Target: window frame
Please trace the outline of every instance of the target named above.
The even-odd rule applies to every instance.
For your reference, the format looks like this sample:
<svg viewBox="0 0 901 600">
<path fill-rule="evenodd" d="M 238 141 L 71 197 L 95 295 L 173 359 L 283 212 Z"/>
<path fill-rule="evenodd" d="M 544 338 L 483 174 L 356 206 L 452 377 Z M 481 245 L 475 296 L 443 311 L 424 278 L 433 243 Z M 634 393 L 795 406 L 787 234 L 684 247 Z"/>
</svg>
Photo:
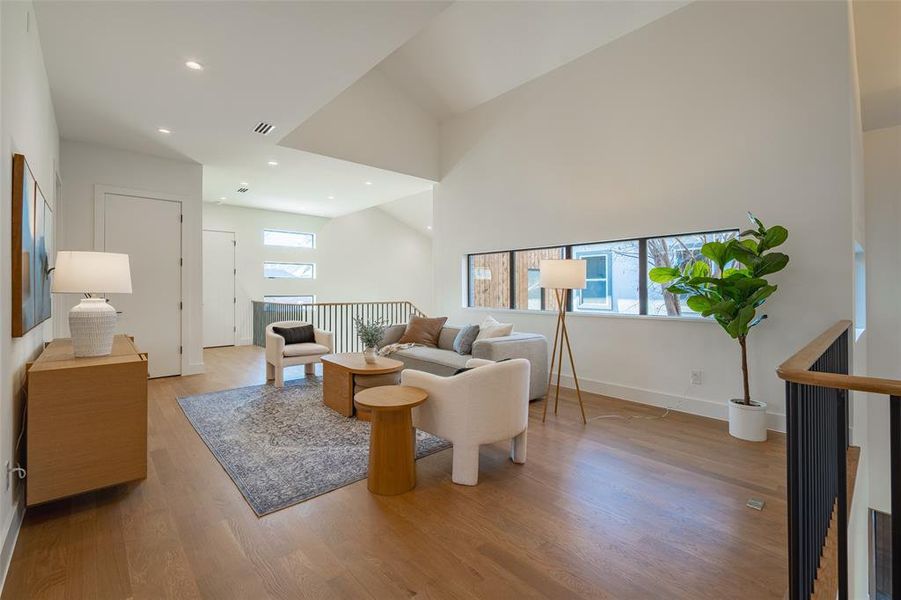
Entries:
<svg viewBox="0 0 901 600">
<path fill-rule="evenodd" d="M 580 246 L 611 244 L 626 242 L 637 242 L 639 251 L 638 263 L 639 295 L 639 313 L 616 313 L 612 309 L 574 310 L 574 293 L 567 294 L 565 312 L 580 315 L 598 315 L 634 318 L 641 317 L 660 319 L 686 319 L 694 321 L 705 321 L 703 317 L 692 315 L 679 315 L 669 316 L 648 314 L 649 293 L 648 288 L 648 272 L 647 241 L 653 239 L 733 233 L 737 235 L 741 230 L 736 227 L 707 230 L 702 230 L 671 234 L 661 234 L 563 244 L 554 244 L 531 247 L 522 247 L 509 250 L 488 250 L 468 253 L 464 255 L 466 268 L 466 291 L 464 308 L 480 310 L 505 310 L 535 313 L 552 311 L 545 308 L 544 292 L 542 288 L 542 306 L 541 310 L 531 309 L 519 309 L 515 307 L 516 271 L 515 255 L 519 252 L 564 248 L 564 259 L 573 259 L 573 248 Z M 472 264 L 471 257 L 476 256 L 509 253 L 509 283 L 510 289 L 508 306 L 500 307 L 472 306 Z M 613 297 L 609 283 L 612 279 L 608 270 L 608 299 Z M 613 265 L 608 257 L 608 268 Z"/>
<path fill-rule="evenodd" d="M 270 228 L 263 228 L 262 232 L 262 241 L 264 247 L 284 248 L 289 248 L 307 250 L 316 248 L 317 237 L 315 233 L 309 232 L 276 229 Z M 304 236 L 308 236 L 311 240 L 311 246 L 304 246 L 300 245 L 296 246 L 279 244 L 266 244 L 266 236 L 267 232 Z"/>
<path fill-rule="evenodd" d="M 573 298 L 572 310 L 580 312 L 612 312 L 613 306 L 612 279 L 612 252 L 608 251 L 598 250 L 576 255 L 573 257 L 579 260 L 583 260 L 591 258 L 604 258 L 605 268 L 605 278 L 596 278 L 586 277 L 586 283 L 594 281 L 603 281 L 605 285 L 605 297 L 606 301 L 604 305 L 585 304 L 582 300 L 581 290 L 573 290 L 570 296 L 574 297 L 578 295 L 580 299 L 577 306 L 575 298 Z"/>
<path fill-rule="evenodd" d="M 263 302 L 276 303 L 281 303 L 272 299 L 285 298 L 296 298 L 301 297 L 310 298 L 312 302 L 306 303 L 286 303 L 288 304 L 300 306 L 307 306 L 316 304 L 316 296 L 313 294 L 264 294 L 263 298 Z"/>
<path fill-rule="evenodd" d="M 282 280 L 312 280 L 316 279 L 316 264 L 309 262 L 296 262 L 272 260 L 265 260 L 262 262 L 263 268 L 263 276 L 265 279 Z M 311 267 L 311 277 L 274 277 L 266 275 L 266 265 L 282 265 L 307 266 Z"/>
</svg>

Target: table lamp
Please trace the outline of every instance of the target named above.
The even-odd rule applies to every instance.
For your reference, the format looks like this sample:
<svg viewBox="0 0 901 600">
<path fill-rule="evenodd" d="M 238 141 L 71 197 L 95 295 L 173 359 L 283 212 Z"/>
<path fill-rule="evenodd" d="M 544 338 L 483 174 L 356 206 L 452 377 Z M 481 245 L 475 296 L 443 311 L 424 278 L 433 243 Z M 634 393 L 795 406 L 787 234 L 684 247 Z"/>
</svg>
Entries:
<svg viewBox="0 0 901 600">
<path fill-rule="evenodd" d="M 85 296 L 78 305 L 69 310 L 68 319 L 75 357 L 104 356 L 111 354 L 113 337 L 117 319 L 117 312 L 104 297 L 92 297 L 92 294 L 131 293 L 132 289 L 128 254 L 79 251 L 59 251 L 56 258 L 51 291 L 55 293 L 81 293 Z"/>
<path fill-rule="evenodd" d="M 587 424 L 580 388 L 573 359 L 566 323 L 566 310 L 569 291 L 573 289 L 585 289 L 586 283 L 587 261 L 575 259 L 546 259 L 539 262 L 539 283 L 540 287 L 554 290 L 558 308 L 558 314 L 555 330 L 553 349 L 551 355 L 551 360 L 548 390 L 543 410 L 542 421 L 545 421 L 548 405 L 555 361 L 557 365 L 557 376 L 554 413 L 557 413 L 563 357 L 563 347 L 565 343 L 570 363 L 582 417 L 583 423 Z M 558 355 L 558 340 L 559 342 L 559 358 Z"/>
</svg>

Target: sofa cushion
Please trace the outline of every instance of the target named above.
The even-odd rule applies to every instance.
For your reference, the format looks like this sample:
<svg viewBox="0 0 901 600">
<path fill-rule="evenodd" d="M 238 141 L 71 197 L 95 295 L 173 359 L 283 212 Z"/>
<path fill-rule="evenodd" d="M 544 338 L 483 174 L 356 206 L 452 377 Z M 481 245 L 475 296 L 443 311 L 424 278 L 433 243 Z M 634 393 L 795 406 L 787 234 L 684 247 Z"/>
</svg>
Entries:
<svg viewBox="0 0 901 600">
<path fill-rule="evenodd" d="M 479 325 L 470 325 L 460 329 L 453 343 L 453 350 L 457 353 L 463 355 L 470 355 L 472 352 L 472 345 L 476 338 L 480 330 Z"/>
<path fill-rule="evenodd" d="M 300 343 L 298 344 L 294 344 L 286 345 L 283 351 L 283 356 L 288 357 L 311 356 L 328 354 L 331 350 L 326 346 L 314 343 Z"/>
<path fill-rule="evenodd" d="M 498 322 L 495 318 L 489 315 L 485 317 L 480 326 L 479 332 L 476 339 L 478 340 L 508 336 L 513 332 L 513 324 L 506 323 L 508 324 Z"/>
<path fill-rule="evenodd" d="M 445 325 L 441 330 L 439 335 L 437 347 L 446 350 L 453 350 L 453 343 L 460 329 L 459 327 Z"/>
<path fill-rule="evenodd" d="M 420 346 L 417 346 L 393 353 L 391 357 L 406 362 L 406 359 L 411 359 L 423 363 L 431 363 L 445 367 L 451 368 L 451 371 L 464 367 L 470 356 L 459 355 L 451 350 L 445 350 Z"/>
<path fill-rule="evenodd" d="M 415 316 L 411 316 L 410 321 L 403 335 L 398 342 L 402 344 L 407 343 L 414 343 L 429 347 L 436 348 L 438 344 L 438 340 L 440 332 L 448 317 L 442 317 L 428 318 Z"/>
<path fill-rule="evenodd" d="M 285 344 L 315 343 L 315 337 L 314 328 L 311 324 L 292 327 L 272 327 L 273 333 L 279 335 L 285 339 Z"/>
</svg>

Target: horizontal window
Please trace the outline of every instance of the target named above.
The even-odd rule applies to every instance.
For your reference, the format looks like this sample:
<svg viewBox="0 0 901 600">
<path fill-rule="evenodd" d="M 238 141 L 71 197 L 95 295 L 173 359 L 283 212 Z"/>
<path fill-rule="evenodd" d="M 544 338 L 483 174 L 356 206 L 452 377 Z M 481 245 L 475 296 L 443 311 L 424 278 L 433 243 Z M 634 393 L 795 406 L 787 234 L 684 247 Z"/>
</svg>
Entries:
<svg viewBox="0 0 901 600">
<path fill-rule="evenodd" d="M 263 243 L 267 246 L 276 246 L 300 248 L 315 248 L 315 235 L 311 233 L 296 232 L 275 230 L 267 230 L 263 231 Z"/>
<path fill-rule="evenodd" d="M 308 279 L 313 279 L 315 276 L 315 265 L 307 263 L 264 262 L 264 277 L 269 278 Z"/>
<path fill-rule="evenodd" d="M 288 304 L 311 304 L 315 303 L 315 297 L 312 295 L 267 295 L 262 299 L 266 302 Z"/>
<path fill-rule="evenodd" d="M 572 290 L 567 296 L 567 310 L 575 312 L 673 316 L 699 316 L 685 305 L 684 299 L 664 291 L 661 285 L 651 282 L 648 276 L 649 269 L 659 266 L 680 266 L 687 262 L 705 262 L 712 272 L 716 268 L 700 252 L 704 244 L 713 241 L 722 242 L 737 236 L 738 230 L 730 230 L 661 237 L 580 244 L 467 255 L 468 306 L 525 310 L 558 310 L 556 290 L 542 288 L 540 284 L 541 260 L 569 258 L 586 261 L 585 288 Z"/>
</svg>

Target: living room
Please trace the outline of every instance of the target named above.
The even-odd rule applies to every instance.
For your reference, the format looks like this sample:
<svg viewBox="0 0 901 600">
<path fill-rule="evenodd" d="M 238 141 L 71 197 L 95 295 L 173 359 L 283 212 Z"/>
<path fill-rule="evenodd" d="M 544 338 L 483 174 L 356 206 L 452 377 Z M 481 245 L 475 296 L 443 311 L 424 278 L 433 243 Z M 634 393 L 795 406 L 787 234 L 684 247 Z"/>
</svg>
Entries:
<svg viewBox="0 0 901 600">
<path fill-rule="evenodd" d="M 56 2 L 0 3 L 0 133 L 4 155 L 1 220 L 12 241 L 3 245 L 0 416 L 0 448 L 8 476 L 0 491 L 2 597 L 429 597 L 799 598 L 815 594 L 887 599 L 901 583 L 901 521 L 889 516 L 901 503 L 901 310 L 897 305 L 901 177 L 901 2 L 872 0 L 805 2 Z"/>
</svg>

